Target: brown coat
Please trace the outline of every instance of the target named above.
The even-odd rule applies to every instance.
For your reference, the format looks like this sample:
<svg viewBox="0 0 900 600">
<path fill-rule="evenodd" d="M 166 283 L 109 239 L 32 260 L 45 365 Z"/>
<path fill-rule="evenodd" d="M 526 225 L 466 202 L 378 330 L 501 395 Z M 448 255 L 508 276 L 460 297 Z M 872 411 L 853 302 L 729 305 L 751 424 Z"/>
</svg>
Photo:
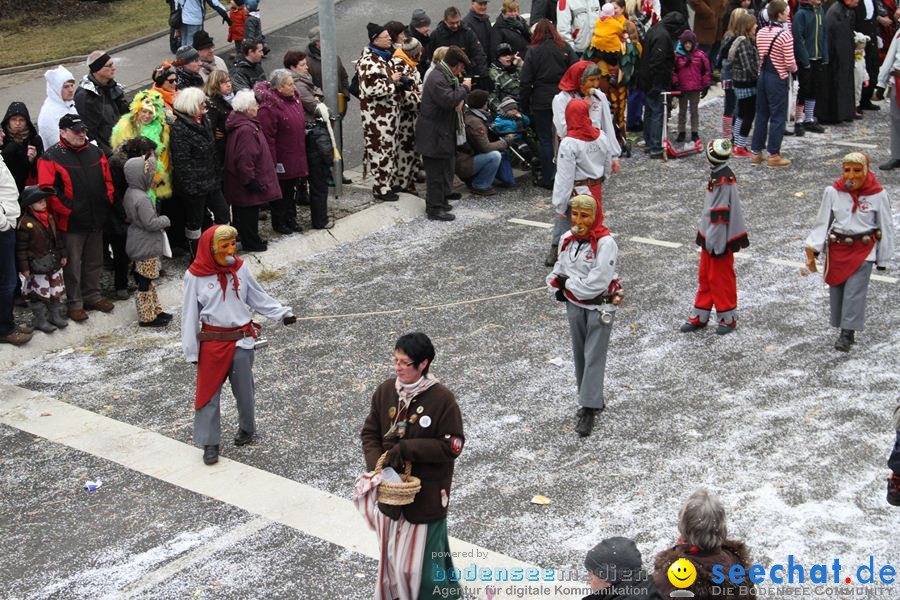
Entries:
<svg viewBox="0 0 900 600">
<path fill-rule="evenodd" d="M 507 149 L 508 145 L 501 138 L 491 142 L 488 132 L 488 124 L 478 116 L 467 110 L 464 120 L 467 141 L 465 145 L 459 147 L 456 156 L 455 172 L 463 180 L 470 179 L 474 166 L 474 155 Z"/>
<path fill-rule="evenodd" d="M 691 561 L 697 570 L 696 581 L 687 588 L 694 593 L 695 600 L 754 600 L 756 596 L 753 583 L 746 578 L 742 584 L 732 584 L 728 579 L 728 573 L 733 565 L 741 565 L 747 574 L 751 565 L 748 549 L 744 543 L 736 540 L 726 540 L 719 552 L 709 552 L 691 551 L 691 545 L 681 544 L 660 552 L 655 559 L 653 578 L 660 595 L 667 599 L 675 589 L 669 581 L 667 572 L 672 563 L 681 558 L 685 558 Z M 720 584 L 714 584 L 712 570 L 715 565 L 721 565 L 725 580 Z M 718 587 L 720 593 L 713 594 L 713 587 Z"/>
<path fill-rule="evenodd" d="M 445 518 L 447 513 L 455 461 L 461 452 L 464 443 L 463 426 L 460 409 L 452 393 L 444 386 L 438 383 L 413 399 L 408 412 L 411 420 L 414 415 L 416 421 L 407 427 L 405 436 L 400 441 L 403 458 L 412 462 L 412 474 L 421 480 L 422 488 L 412 504 L 402 507 L 379 504 L 380 511 L 394 520 L 402 514 L 411 523 L 427 523 Z M 395 378 L 390 378 L 379 386 L 371 398 L 371 409 L 361 432 L 361 437 L 367 470 L 374 470 L 376 462 L 382 454 L 394 446 L 394 442 L 383 440 L 392 423 L 390 413 L 397 410 L 399 398 L 395 388 Z M 427 416 L 432 420 L 428 427 L 421 427 L 421 420 Z M 442 491 L 447 500 L 442 503 Z"/>
<path fill-rule="evenodd" d="M 65 245 L 62 232 L 57 231 L 56 223 L 51 213 L 49 217 L 49 230 L 32 215 L 30 209 L 26 209 L 19 221 L 16 234 L 17 241 L 16 246 L 16 259 L 18 272 L 30 271 L 29 259 L 35 259 L 43 257 L 50 253 L 51 249 L 55 249 L 61 258 L 67 257 Z"/>
<path fill-rule="evenodd" d="M 688 0 L 688 3 L 695 12 L 694 25 L 693 30 L 697 37 L 699 44 L 706 45 L 711 45 L 722 39 L 723 33 L 723 17 L 726 7 L 726 0 Z"/>
</svg>

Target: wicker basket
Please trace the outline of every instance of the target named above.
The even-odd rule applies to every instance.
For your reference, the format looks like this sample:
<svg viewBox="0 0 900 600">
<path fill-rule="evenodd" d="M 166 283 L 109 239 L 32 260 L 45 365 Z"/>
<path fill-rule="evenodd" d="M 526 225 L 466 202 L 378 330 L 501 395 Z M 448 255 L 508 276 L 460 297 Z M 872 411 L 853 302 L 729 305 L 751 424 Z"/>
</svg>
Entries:
<svg viewBox="0 0 900 600">
<path fill-rule="evenodd" d="M 415 495 L 421 490 L 421 483 L 420 479 L 411 475 L 412 463 L 406 460 L 404 472 L 400 474 L 403 483 L 391 483 L 383 482 L 378 485 L 378 502 L 389 505 L 401 506 L 410 504 L 414 501 Z M 381 473 L 387 452 L 381 455 L 376 464 L 374 473 Z"/>
</svg>

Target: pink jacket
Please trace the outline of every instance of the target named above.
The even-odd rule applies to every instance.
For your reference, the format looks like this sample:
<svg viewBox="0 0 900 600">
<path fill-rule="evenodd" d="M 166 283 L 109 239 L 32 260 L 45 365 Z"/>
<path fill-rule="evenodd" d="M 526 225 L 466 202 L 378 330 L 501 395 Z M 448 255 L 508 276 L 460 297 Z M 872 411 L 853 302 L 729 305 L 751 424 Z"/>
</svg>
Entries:
<svg viewBox="0 0 900 600">
<path fill-rule="evenodd" d="M 680 37 L 682 38 L 675 51 L 675 64 L 672 77 L 673 88 L 683 91 L 699 91 L 710 86 L 710 65 L 706 54 L 699 49 L 693 32 L 687 31 Z M 693 47 L 691 52 L 686 53 L 682 46 L 685 41 L 693 41 Z M 693 36 L 693 40 L 688 39 Z"/>
</svg>

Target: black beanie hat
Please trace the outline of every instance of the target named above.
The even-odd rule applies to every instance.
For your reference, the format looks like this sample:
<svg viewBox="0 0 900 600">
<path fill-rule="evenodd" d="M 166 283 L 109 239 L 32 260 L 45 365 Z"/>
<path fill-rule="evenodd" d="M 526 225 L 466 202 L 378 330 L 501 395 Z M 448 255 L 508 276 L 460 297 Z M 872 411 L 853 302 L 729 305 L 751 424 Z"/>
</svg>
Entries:
<svg viewBox="0 0 900 600">
<path fill-rule="evenodd" d="M 385 26 L 370 22 L 367 26 L 368 37 L 370 42 L 374 41 L 375 38 L 379 36 L 382 32 L 386 30 Z"/>
</svg>

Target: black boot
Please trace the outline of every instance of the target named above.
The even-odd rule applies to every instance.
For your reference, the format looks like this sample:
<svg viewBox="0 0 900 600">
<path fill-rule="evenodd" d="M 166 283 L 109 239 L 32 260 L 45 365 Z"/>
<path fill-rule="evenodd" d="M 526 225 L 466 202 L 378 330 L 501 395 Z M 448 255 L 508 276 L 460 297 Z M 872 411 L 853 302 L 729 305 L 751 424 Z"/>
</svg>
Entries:
<svg viewBox="0 0 900 600">
<path fill-rule="evenodd" d="M 841 329 L 841 333 L 834 346 L 835 349 L 844 352 L 849 352 L 851 345 L 855 343 L 854 336 L 854 331 L 845 329 Z"/>
<path fill-rule="evenodd" d="M 187 240 L 189 251 L 190 256 L 192 259 L 196 257 L 199 244 L 199 239 L 190 239 Z"/>
<path fill-rule="evenodd" d="M 234 441 L 235 446 L 242 446 L 248 444 L 253 441 L 254 437 L 254 433 L 248 433 L 241 429 L 240 428 L 238 434 L 235 436 Z"/>
<path fill-rule="evenodd" d="M 900 475 L 894 474 L 888 479 L 887 494 L 887 499 L 888 503 L 894 506 L 900 506 Z"/>
<path fill-rule="evenodd" d="M 214 464 L 218 462 L 219 452 L 219 445 L 205 445 L 204 448 L 203 460 L 206 465 L 210 465 Z"/>
<path fill-rule="evenodd" d="M 694 323 L 690 321 L 686 321 L 680 328 L 680 332 L 685 333 L 697 331 L 704 328 L 706 325 L 706 323 Z"/>
<path fill-rule="evenodd" d="M 55 301 L 51 301 L 48 306 L 48 319 L 50 323 L 61 329 L 67 327 L 68 323 L 67 319 L 61 313 L 62 306 L 58 299 Z"/>
<path fill-rule="evenodd" d="M 553 267 L 555 265 L 558 255 L 558 245 L 554 243 L 551 247 L 545 259 L 545 266 L 549 267 Z"/>
<path fill-rule="evenodd" d="M 578 422 L 575 429 L 576 433 L 581 437 L 588 437 L 592 432 L 595 416 L 603 409 L 596 409 L 583 407 L 577 412 Z"/>
<path fill-rule="evenodd" d="M 795 137 L 801 137 L 805 135 L 805 129 L 804 124 L 800 121 L 795 121 L 794 134 Z"/>
<path fill-rule="evenodd" d="M 50 333 L 56 330 L 58 328 L 47 320 L 48 312 L 47 306 L 44 302 L 31 300 L 29 304 L 34 316 L 33 325 L 34 329 L 40 330 L 45 333 Z"/>
</svg>

